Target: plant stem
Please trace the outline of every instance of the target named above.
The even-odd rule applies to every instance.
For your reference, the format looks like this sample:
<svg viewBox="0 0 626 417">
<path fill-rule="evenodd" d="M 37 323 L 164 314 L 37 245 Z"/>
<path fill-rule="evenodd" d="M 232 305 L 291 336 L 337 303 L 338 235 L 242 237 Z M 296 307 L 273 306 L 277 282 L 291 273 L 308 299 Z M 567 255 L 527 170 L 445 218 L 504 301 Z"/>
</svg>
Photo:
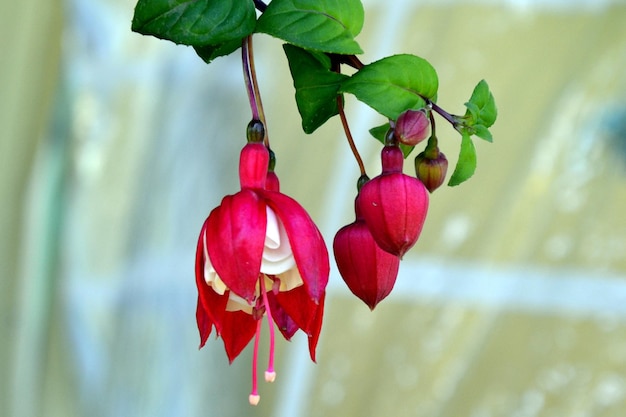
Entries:
<svg viewBox="0 0 626 417">
<path fill-rule="evenodd" d="M 242 41 L 242 61 L 245 84 L 249 99 L 253 120 L 259 120 L 263 125 L 265 134 L 263 140 L 265 145 L 269 148 L 269 137 L 267 133 L 267 126 L 256 75 L 252 38 L 251 34 Z"/>
<path fill-rule="evenodd" d="M 359 167 L 361 175 L 362 176 L 366 175 L 364 164 L 354 142 L 353 138 L 351 134 L 343 107 L 342 96 L 337 94 L 337 104 L 344 131 L 350 147 Z"/>
<path fill-rule="evenodd" d="M 331 58 L 331 62 L 336 63 L 338 68 L 339 64 L 345 64 L 357 70 L 361 69 L 364 65 L 356 55 L 345 55 L 328 53 L 330 54 L 326 54 Z M 340 72 L 338 69 L 335 71 Z"/>
<path fill-rule="evenodd" d="M 456 116 L 450 114 L 429 99 L 425 97 L 421 96 L 425 101 L 428 107 L 429 106 L 437 113 L 450 123 L 451 123 L 454 128 L 456 129 L 460 124 Z"/>
<path fill-rule="evenodd" d="M 431 137 L 436 137 L 436 131 L 435 120 L 432 111 L 430 112 L 428 112 L 431 125 Z"/>
<path fill-rule="evenodd" d="M 266 147 L 270 147 L 269 141 L 268 128 L 263 108 L 262 101 L 258 84 L 255 67 L 254 57 L 254 53 L 252 39 L 252 35 L 247 37 L 248 51 L 248 58 L 250 71 L 253 90 L 256 100 L 258 107 L 258 115 L 259 119 L 263 124 L 265 128 L 265 132 L 264 141 Z"/>
<path fill-rule="evenodd" d="M 260 120 L 259 113 L 253 86 L 252 81 L 249 58 L 248 47 L 249 36 L 243 40 L 242 45 L 242 62 L 244 79 L 249 100 L 253 120 Z"/>
</svg>

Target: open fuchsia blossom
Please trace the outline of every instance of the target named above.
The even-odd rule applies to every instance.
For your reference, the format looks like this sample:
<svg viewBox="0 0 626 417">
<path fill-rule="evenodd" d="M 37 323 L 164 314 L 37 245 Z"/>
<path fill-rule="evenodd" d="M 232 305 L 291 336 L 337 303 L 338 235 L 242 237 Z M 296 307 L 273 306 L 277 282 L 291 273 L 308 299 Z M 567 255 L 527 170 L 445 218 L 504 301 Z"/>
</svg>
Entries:
<svg viewBox="0 0 626 417">
<path fill-rule="evenodd" d="M 310 355 L 313 361 L 322 322 L 325 290 L 329 274 L 329 261 L 326 247 L 319 231 L 305 210 L 294 200 L 278 191 L 278 179 L 273 172 L 268 173 L 269 153 L 263 142 L 252 142 L 244 146 L 240 158 L 240 176 L 241 190 L 235 194 L 224 197 L 220 205 L 212 211 L 201 229 L 197 247 L 195 273 L 199 295 L 196 317 L 203 347 L 213 328 L 223 340 L 228 358 L 232 362 L 254 337 L 253 370 L 253 385 L 249 403 L 256 405 L 260 398 L 257 391 L 256 370 L 261 321 L 267 315 L 270 329 L 270 357 L 265 379 L 270 382 L 275 378 L 273 363 L 274 347 L 273 321 L 288 341 L 299 328 L 308 335 Z M 268 175 L 271 179 L 266 188 Z"/>
</svg>

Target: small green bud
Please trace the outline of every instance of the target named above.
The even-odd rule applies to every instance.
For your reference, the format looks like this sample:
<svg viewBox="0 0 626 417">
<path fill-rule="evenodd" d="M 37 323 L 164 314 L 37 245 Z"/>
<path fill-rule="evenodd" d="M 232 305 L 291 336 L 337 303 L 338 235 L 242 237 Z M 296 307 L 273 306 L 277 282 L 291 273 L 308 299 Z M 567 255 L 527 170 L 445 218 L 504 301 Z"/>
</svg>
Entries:
<svg viewBox="0 0 626 417">
<path fill-rule="evenodd" d="M 429 158 L 426 152 L 422 152 L 416 156 L 415 161 L 416 176 L 425 186 L 429 191 L 431 193 L 440 186 L 441 186 L 445 179 L 448 166 L 448 162 L 444 154 L 437 149 L 437 156 L 434 158 Z"/>
</svg>

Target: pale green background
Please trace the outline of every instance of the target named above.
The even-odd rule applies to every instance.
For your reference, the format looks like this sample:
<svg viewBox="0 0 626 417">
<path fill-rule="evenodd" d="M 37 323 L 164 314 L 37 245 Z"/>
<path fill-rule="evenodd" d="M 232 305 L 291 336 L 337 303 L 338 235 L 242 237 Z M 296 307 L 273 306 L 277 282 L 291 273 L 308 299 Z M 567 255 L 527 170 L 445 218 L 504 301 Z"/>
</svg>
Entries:
<svg viewBox="0 0 626 417">
<path fill-rule="evenodd" d="M 316 366 L 309 363 L 303 339 L 279 343 L 276 384 L 261 386 L 262 401 L 257 408 L 248 407 L 250 349 L 229 366 L 220 341 L 212 338 L 200 352 L 194 319 L 195 293 L 192 265 L 197 234 L 202 221 L 223 195 L 237 190 L 236 162 L 249 114 L 237 54 L 206 67 L 190 49 L 129 32 L 133 0 L 81 1 L 26 0 L 0 3 L 0 276 L 0 416 L 251 416 L 622 417 L 626 411 L 626 20 L 624 1 L 548 6 L 541 2 L 476 2 L 366 1 L 365 32 L 358 37 L 366 63 L 393 53 L 410 52 L 428 59 L 440 73 L 439 104 L 458 114 L 476 82 L 487 78 L 500 110 L 492 144 L 477 142 L 479 165 L 475 178 L 458 188 L 442 188 L 432 196 L 429 216 L 420 241 L 404 259 L 395 291 L 373 313 L 349 294 L 333 270 Z M 353 219 L 354 183 L 358 174 L 336 119 L 309 137 L 301 132 L 285 58 L 279 41 L 258 35 L 255 45 L 261 87 L 283 191 L 297 198 L 313 215 L 329 244 L 336 230 Z M 379 145 L 366 135 L 367 129 L 383 121 L 351 97 L 347 99 L 348 114 L 371 176 L 377 174 Z M 442 150 L 455 162 L 459 136 L 439 123 Z"/>
</svg>

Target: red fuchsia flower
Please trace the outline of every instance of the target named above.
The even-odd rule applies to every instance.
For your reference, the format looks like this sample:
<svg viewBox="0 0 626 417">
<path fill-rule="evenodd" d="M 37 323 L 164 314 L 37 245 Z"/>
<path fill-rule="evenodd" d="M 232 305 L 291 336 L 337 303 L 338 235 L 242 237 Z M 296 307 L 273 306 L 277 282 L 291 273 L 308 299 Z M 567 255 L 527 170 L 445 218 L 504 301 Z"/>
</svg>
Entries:
<svg viewBox="0 0 626 417">
<path fill-rule="evenodd" d="M 429 199 L 428 192 L 422 182 L 413 177 L 402 174 L 403 158 L 403 153 L 397 145 L 385 145 L 381 151 L 382 167 L 382 174 L 365 183 L 360 192 L 362 201 L 360 205 L 363 217 L 374 239 L 380 248 L 394 255 L 401 257 L 415 244 L 420 234 L 427 214 Z"/>
<path fill-rule="evenodd" d="M 204 345 L 213 328 L 222 339 L 230 362 L 235 359 L 254 336 L 253 371 L 253 385 L 249 403 L 256 405 L 260 399 L 257 389 L 256 375 L 261 319 L 265 314 L 270 325 L 270 358 L 265 376 L 267 381 L 273 381 L 276 375 L 273 368 L 274 342 L 273 321 L 288 341 L 299 328 L 308 335 L 310 356 L 315 362 L 315 350 L 321 328 L 326 285 L 329 274 L 328 254 L 320 232 L 304 209 L 294 200 L 278 191 L 278 181 L 272 181 L 270 189 L 266 189 L 269 156 L 266 147 L 261 143 L 252 142 L 243 147 L 240 158 L 240 175 L 241 191 L 224 197 L 220 205 L 212 211 L 202 227 L 197 245 L 195 272 L 199 295 L 196 316 L 201 339 L 200 348 Z"/>
<path fill-rule="evenodd" d="M 400 258 L 381 249 L 376 243 L 362 216 L 361 211 L 362 201 L 359 194 L 355 201 L 356 220 L 352 223 L 341 228 L 335 236 L 333 244 L 334 253 L 338 269 L 347 286 L 354 294 L 368 305 L 371 310 L 392 291 L 399 269 Z"/>
</svg>

